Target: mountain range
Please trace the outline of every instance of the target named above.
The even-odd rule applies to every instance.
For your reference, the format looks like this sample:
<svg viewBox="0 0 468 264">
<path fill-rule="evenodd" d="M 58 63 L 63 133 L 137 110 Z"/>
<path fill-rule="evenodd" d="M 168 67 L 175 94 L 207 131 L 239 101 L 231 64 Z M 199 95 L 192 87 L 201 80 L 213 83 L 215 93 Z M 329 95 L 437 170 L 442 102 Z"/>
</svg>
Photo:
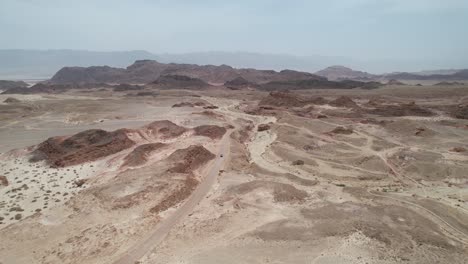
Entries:
<svg viewBox="0 0 468 264">
<path fill-rule="evenodd" d="M 209 84 L 217 85 L 221 85 L 239 78 L 251 83 L 257 84 L 274 83 L 274 87 L 312 87 L 324 86 L 329 87 L 341 87 L 342 84 L 326 83 L 326 81 L 334 81 L 383 82 L 400 83 L 394 81 L 401 80 L 459 81 L 460 80 L 468 80 L 468 70 L 461 70 L 452 74 L 435 74 L 429 75 L 410 73 L 398 73 L 382 75 L 376 75 L 360 71 L 356 71 L 342 66 L 335 66 L 329 67 L 314 74 L 306 72 L 291 70 L 283 70 L 279 71 L 269 70 L 262 70 L 250 68 L 236 68 L 226 65 L 202 65 L 192 64 L 162 63 L 155 60 L 138 60 L 126 68 L 121 68 L 106 66 L 76 67 L 64 67 L 57 72 L 48 82 L 52 84 L 76 84 L 105 83 L 118 84 L 122 83 L 145 84 L 153 82 L 162 76 L 183 76 L 200 80 Z M 176 80 L 183 80 L 183 78 L 177 77 Z M 357 86 L 353 82 L 352 86 Z"/>
<path fill-rule="evenodd" d="M 118 68 L 106 66 L 78 67 L 65 67 L 60 70 L 48 81 L 53 84 L 88 83 L 135 83 L 144 84 L 153 82 L 162 76 L 172 75 L 173 76 L 184 76 L 199 79 L 207 83 L 216 84 L 222 84 L 240 77 L 250 82 L 260 84 L 275 81 L 304 80 L 314 79 L 321 80 L 327 79 L 310 73 L 290 70 L 283 70 L 278 72 L 273 70 L 261 70 L 249 68 L 243 68 L 239 69 L 226 65 L 214 66 L 216 65 L 205 65 L 189 64 L 163 63 L 153 60 L 138 60 L 126 68 Z"/>
<path fill-rule="evenodd" d="M 468 69 L 452 70 L 425 71 L 409 73 L 407 72 L 401 72 L 385 74 L 372 74 L 362 71 L 358 71 L 342 66 L 331 66 L 319 71 L 314 74 L 324 77 L 330 80 L 340 81 L 341 80 L 370 81 L 379 81 L 384 82 L 394 80 L 399 80 L 404 81 L 415 80 L 438 81 L 453 81 L 468 80 Z"/>
<path fill-rule="evenodd" d="M 162 63 L 170 63 L 208 65 L 229 65 L 235 68 L 250 68 L 281 71 L 287 69 L 314 73 L 331 65 L 345 65 L 353 69 L 366 70 L 372 75 L 380 72 L 405 71 L 412 72 L 416 69 L 432 68 L 434 69 L 446 67 L 446 64 L 435 61 L 413 60 L 363 60 L 337 56 L 299 56 L 283 54 L 267 54 L 247 52 L 198 52 L 179 54 L 155 54 L 145 51 L 112 51 L 108 52 L 75 50 L 0 50 L 0 79 L 48 79 L 63 67 L 70 66 L 87 67 L 94 66 L 125 67 L 138 60 L 156 60 Z M 459 70 L 433 70 L 414 73 L 420 75 L 443 74 L 453 74 Z M 454 61 L 451 66 L 460 68 L 467 67 L 466 62 Z"/>
</svg>

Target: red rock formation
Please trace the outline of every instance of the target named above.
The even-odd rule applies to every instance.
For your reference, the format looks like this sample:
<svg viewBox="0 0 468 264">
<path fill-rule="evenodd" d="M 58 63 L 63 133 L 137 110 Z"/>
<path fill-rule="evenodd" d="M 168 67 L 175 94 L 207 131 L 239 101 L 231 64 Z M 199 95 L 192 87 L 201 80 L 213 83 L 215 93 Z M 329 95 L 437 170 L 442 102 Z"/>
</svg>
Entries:
<svg viewBox="0 0 468 264">
<path fill-rule="evenodd" d="M 208 137 L 212 139 L 219 139 L 223 137 L 223 136 L 226 132 L 227 131 L 226 128 L 213 125 L 203 125 L 194 128 L 195 134 L 195 135 L 204 136 Z"/>
<path fill-rule="evenodd" d="M 346 96 L 342 96 L 338 98 L 330 102 L 329 101 L 329 105 L 337 107 L 357 108 L 359 108 L 359 106 L 350 98 Z"/>
<path fill-rule="evenodd" d="M 156 137 L 160 136 L 164 138 L 171 138 L 176 137 L 182 135 L 185 131 L 186 133 L 187 129 L 167 120 L 162 120 L 160 121 L 156 121 L 151 123 L 147 125 L 142 129 L 144 129 L 152 136 Z"/>
<path fill-rule="evenodd" d="M 144 164 L 147 160 L 148 156 L 153 152 L 166 146 L 166 144 L 161 143 L 157 142 L 159 143 L 153 143 L 145 144 L 138 146 L 130 153 L 124 158 L 124 162 L 123 166 L 138 166 Z"/>
<path fill-rule="evenodd" d="M 44 160 L 53 167 L 62 167 L 74 165 L 90 161 L 94 161 L 98 159 L 121 151 L 128 148 L 136 144 L 127 136 L 128 130 L 122 129 L 111 132 L 98 129 L 93 129 L 81 132 L 67 138 L 61 137 L 53 137 L 48 139 L 42 143 L 33 151 L 31 161 L 35 161 Z"/>
<path fill-rule="evenodd" d="M 209 161 L 215 158 L 215 155 L 208 150 L 202 146 L 198 145 L 193 145 L 185 149 L 181 149 L 177 150 L 168 157 L 169 160 L 175 162 L 175 165 L 168 171 L 178 173 L 191 173 Z"/>
</svg>

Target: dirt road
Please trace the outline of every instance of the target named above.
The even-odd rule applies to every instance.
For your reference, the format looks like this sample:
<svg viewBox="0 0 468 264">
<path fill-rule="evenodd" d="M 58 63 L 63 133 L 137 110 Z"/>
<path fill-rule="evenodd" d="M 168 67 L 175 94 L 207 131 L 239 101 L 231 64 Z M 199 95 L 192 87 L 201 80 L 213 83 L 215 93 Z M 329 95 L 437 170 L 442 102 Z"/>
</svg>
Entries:
<svg viewBox="0 0 468 264">
<path fill-rule="evenodd" d="M 229 138 L 231 133 L 227 133 L 221 141 L 218 153 L 216 153 L 216 158 L 210 168 L 209 167 L 203 180 L 194 191 L 186 202 L 171 215 L 162 221 L 152 233 L 131 248 L 117 260 L 113 264 L 133 264 L 144 256 L 159 244 L 166 236 L 173 227 L 182 219 L 188 216 L 199 203 L 208 193 L 215 182 L 220 171 L 223 167 L 228 157 L 230 150 Z"/>
</svg>

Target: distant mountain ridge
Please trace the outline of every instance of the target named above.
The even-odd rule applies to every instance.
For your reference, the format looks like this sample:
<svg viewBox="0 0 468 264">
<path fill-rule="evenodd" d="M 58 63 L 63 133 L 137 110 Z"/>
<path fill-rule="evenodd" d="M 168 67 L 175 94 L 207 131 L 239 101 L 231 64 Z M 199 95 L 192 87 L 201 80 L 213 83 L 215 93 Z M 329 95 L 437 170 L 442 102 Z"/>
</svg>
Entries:
<svg viewBox="0 0 468 264">
<path fill-rule="evenodd" d="M 0 50 L 0 77 L 7 79 L 48 79 L 55 73 L 62 68 L 68 66 L 76 66 L 87 67 L 97 65 L 107 65 L 115 67 L 124 67 L 132 63 L 137 60 L 146 59 L 156 59 L 156 56 L 146 51 L 126 51 L 104 52 L 94 51 L 72 50 Z"/>
<path fill-rule="evenodd" d="M 358 71 L 342 66 L 331 66 L 317 72 L 315 74 L 328 78 L 330 80 L 338 80 L 336 81 L 344 80 L 367 81 L 375 81 L 418 80 L 443 81 L 447 81 L 468 80 L 468 70 L 444 70 L 426 71 L 411 73 L 405 72 L 401 72 L 378 75 L 360 71 Z"/>
<path fill-rule="evenodd" d="M 463 69 L 465 70 L 460 70 L 452 74 L 440 74 L 422 75 L 411 73 L 396 73 L 384 75 L 384 77 L 388 79 L 403 80 L 421 80 L 442 81 L 455 81 L 468 80 L 468 69 Z"/>
<path fill-rule="evenodd" d="M 382 72 L 406 71 L 420 75 L 443 74 L 453 74 L 458 70 L 438 70 L 415 72 L 413 71 L 429 67 L 443 69 L 447 65 L 461 69 L 468 67 L 468 63 L 461 59 L 449 63 L 439 62 L 432 60 L 428 61 L 396 60 L 372 60 L 356 59 L 339 56 L 321 56 L 317 55 L 307 56 L 300 56 L 284 54 L 268 54 L 249 52 L 224 52 L 220 51 L 198 52 L 179 54 L 155 54 L 145 51 L 109 51 L 105 52 L 80 50 L 27 50 L 12 49 L 8 50 L 0 50 L 0 79 L 47 79 L 63 67 L 70 66 L 86 67 L 95 66 L 106 66 L 121 68 L 131 64 L 137 60 L 156 60 L 162 63 L 197 64 L 202 65 L 215 65 L 219 66 L 226 64 L 236 68 L 250 68 L 280 71 L 284 69 L 289 69 L 306 72 L 315 72 L 332 65 L 344 65 L 353 69 L 364 69 L 371 74 Z"/>
</svg>

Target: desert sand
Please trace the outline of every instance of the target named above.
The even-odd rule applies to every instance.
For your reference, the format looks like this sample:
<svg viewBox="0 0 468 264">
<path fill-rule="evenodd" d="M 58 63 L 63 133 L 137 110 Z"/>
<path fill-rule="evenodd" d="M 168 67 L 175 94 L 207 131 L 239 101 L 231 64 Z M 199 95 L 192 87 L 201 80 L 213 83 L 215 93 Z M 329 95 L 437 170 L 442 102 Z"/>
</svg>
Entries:
<svg viewBox="0 0 468 264">
<path fill-rule="evenodd" d="M 0 103 L 12 96 L 20 101 L 1 104 L 0 147 L 0 198 L 0 263 L 466 263 L 468 252 L 468 122 L 455 113 L 468 102 L 468 87 L 390 86 L 372 90 L 300 90 L 288 93 L 217 89 L 203 90 L 160 90 L 156 96 L 130 96 L 125 92 L 116 92 L 104 89 L 84 92 L 73 90 L 55 94 L 19 95 L 0 95 Z"/>
</svg>

